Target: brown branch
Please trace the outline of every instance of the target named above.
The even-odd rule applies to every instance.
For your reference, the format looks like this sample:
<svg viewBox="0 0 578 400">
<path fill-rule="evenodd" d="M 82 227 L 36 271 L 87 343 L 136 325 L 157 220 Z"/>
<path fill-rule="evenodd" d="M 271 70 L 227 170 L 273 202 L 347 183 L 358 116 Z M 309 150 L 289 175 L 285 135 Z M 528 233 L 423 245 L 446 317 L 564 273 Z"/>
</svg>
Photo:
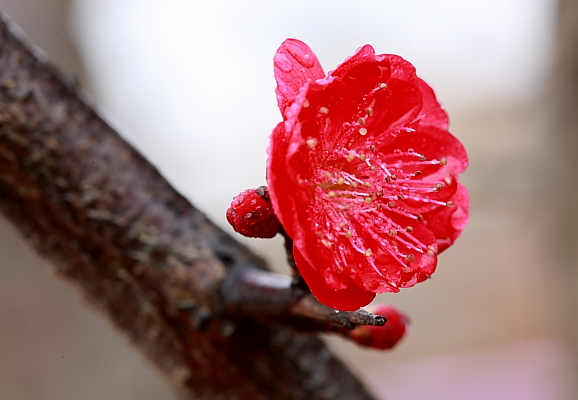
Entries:
<svg viewBox="0 0 578 400">
<path fill-rule="evenodd" d="M 36 50 L 33 54 L 3 15 L 0 25 L 0 209 L 42 254 L 54 262 L 60 275 L 76 285 L 89 302 L 104 312 L 167 377 L 184 399 L 371 399 L 360 382 L 331 354 L 314 334 L 297 332 L 287 321 L 272 318 L 260 321 L 230 311 L 239 304 L 223 302 L 221 294 L 223 279 L 230 284 L 231 275 L 267 269 L 263 261 L 218 228 L 173 189 L 147 161 L 128 144 L 87 105 L 72 82 L 68 82 Z M 286 299 L 287 304 L 295 304 L 296 299 Z"/>
</svg>

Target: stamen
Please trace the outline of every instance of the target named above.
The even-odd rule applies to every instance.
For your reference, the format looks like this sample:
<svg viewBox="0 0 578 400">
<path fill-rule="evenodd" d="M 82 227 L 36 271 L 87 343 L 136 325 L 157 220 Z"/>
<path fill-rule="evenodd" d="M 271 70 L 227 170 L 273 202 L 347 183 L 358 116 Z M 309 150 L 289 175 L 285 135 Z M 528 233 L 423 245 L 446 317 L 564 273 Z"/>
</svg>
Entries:
<svg viewBox="0 0 578 400">
<path fill-rule="evenodd" d="M 409 262 L 411 262 L 415 260 L 415 256 L 412 254 L 410 253 L 406 255 L 406 260 Z"/>
<path fill-rule="evenodd" d="M 366 135 L 368 131 L 367 130 L 367 129 L 363 127 L 359 129 L 360 136 L 361 135 L 363 136 Z"/>
<path fill-rule="evenodd" d="M 440 164 L 443 166 L 445 166 L 447 163 L 447 159 L 445 158 L 441 158 L 440 160 Z"/>
<path fill-rule="evenodd" d="M 388 230 L 390 231 L 388 232 L 389 236 L 393 237 L 397 235 L 397 231 L 396 230 L 392 228 L 393 229 Z"/>
<path fill-rule="evenodd" d="M 372 108 L 368 107 L 366 110 L 366 112 L 368 116 L 372 116 L 374 112 Z"/>
<path fill-rule="evenodd" d="M 385 89 L 387 88 L 387 84 L 385 83 L 379 83 L 378 86 L 380 89 Z"/>
<path fill-rule="evenodd" d="M 359 118 L 358 123 L 361 125 L 365 125 L 366 123 L 366 122 L 365 118 Z"/>
<path fill-rule="evenodd" d="M 372 254 L 372 250 L 370 249 L 366 249 L 365 254 L 366 257 L 370 257 Z"/>
<path fill-rule="evenodd" d="M 329 109 L 326 107 L 320 107 L 319 112 L 320 114 L 327 115 L 329 113 Z"/>
<path fill-rule="evenodd" d="M 305 99 L 302 104 L 303 109 L 304 108 L 308 108 L 310 105 L 309 101 L 306 99 Z"/>
</svg>

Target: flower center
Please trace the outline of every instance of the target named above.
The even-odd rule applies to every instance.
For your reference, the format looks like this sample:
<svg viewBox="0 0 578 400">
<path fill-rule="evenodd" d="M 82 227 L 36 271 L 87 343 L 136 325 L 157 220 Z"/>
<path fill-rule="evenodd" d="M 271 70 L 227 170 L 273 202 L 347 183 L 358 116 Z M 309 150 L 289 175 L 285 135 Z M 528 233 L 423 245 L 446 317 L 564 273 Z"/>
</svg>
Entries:
<svg viewBox="0 0 578 400">
<path fill-rule="evenodd" d="M 344 268 L 351 268 L 351 251 L 362 255 L 379 275 L 384 277 L 380 260 L 395 260 L 401 267 L 402 272 L 410 274 L 419 266 L 421 256 L 433 255 L 438 251 L 434 246 L 425 244 L 414 235 L 415 225 L 423 222 L 423 216 L 410 210 L 427 205 L 452 207 L 454 203 L 437 200 L 432 195 L 443 190 L 446 185 L 451 183 L 451 178 L 446 178 L 442 181 L 425 180 L 432 172 L 447 164 L 446 158 L 429 160 L 411 148 L 403 151 L 398 148 L 389 154 L 377 152 L 374 145 L 369 145 L 366 152 L 344 149 L 336 151 L 334 159 L 320 166 L 313 185 L 315 214 L 319 216 L 318 225 L 318 235 L 322 244 L 336 252 L 338 263 L 338 272 L 342 272 Z M 390 285 L 396 288 L 396 283 L 389 281 Z"/>
</svg>

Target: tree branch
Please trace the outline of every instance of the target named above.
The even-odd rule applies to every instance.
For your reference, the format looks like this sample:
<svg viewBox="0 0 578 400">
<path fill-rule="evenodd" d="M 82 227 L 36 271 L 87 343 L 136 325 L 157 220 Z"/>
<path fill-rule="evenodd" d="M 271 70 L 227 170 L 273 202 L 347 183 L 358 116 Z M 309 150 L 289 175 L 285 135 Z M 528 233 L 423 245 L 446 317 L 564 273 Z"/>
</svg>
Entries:
<svg viewBox="0 0 578 400">
<path fill-rule="evenodd" d="M 172 188 L 146 160 L 128 144 L 88 106 L 73 83 L 66 80 L 38 51 L 23 43 L 14 26 L 3 15 L 0 27 L 0 209 L 29 240 L 38 251 L 54 262 L 59 274 L 76 285 L 87 300 L 105 313 L 166 376 L 183 398 L 214 399 L 372 399 L 360 383 L 326 348 L 314 334 L 298 332 L 286 321 L 273 319 L 262 321 L 235 314 L 221 296 L 222 283 L 234 273 L 267 269 L 264 262 L 217 227 Z"/>
</svg>

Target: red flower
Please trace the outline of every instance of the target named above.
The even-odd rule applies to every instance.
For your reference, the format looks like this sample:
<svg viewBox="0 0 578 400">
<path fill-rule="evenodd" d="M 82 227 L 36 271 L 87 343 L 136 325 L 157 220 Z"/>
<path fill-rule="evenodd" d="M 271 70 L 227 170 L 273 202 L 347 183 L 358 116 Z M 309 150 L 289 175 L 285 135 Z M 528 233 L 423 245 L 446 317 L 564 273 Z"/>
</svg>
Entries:
<svg viewBox="0 0 578 400">
<path fill-rule="evenodd" d="M 405 335 L 409 331 L 410 321 L 407 316 L 395 308 L 389 305 L 382 304 L 377 306 L 372 309 L 368 308 L 371 313 L 385 317 L 387 321 L 385 325 L 381 326 L 359 325 L 352 330 L 346 330 L 342 331 L 343 334 L 359 344 L 363 346 L 371 347 L 379 349 L 392 349 Z"/>
<path fill-rule="evenodd" d="M 386 54 L 376 55 L 372 47 L 365 44 L 326 77 L 316 57 L 305 43 L 288 38 L 278 50 L 274 59 L 278 103 L 284 119 L 272 132 L 267 169 L 268 189 L 274 211 L 288 235 L 293 239 L 296 265 L 313 293 L 321 303 L 340 310 L 354 310 L 371 302 L 377 293 L 398 292 L 399 288 L 412 286 L 428 278 L 435 270 L 438 253 L 453 243 L 464 228 L 468 214 L 468 193 L 456 180 L 468 165 L 466 152 L 461 143 L 447 131 L 449 118 L 431 88 L 417 76 L 413 66 L 399 56 Z"/>
</svg>

